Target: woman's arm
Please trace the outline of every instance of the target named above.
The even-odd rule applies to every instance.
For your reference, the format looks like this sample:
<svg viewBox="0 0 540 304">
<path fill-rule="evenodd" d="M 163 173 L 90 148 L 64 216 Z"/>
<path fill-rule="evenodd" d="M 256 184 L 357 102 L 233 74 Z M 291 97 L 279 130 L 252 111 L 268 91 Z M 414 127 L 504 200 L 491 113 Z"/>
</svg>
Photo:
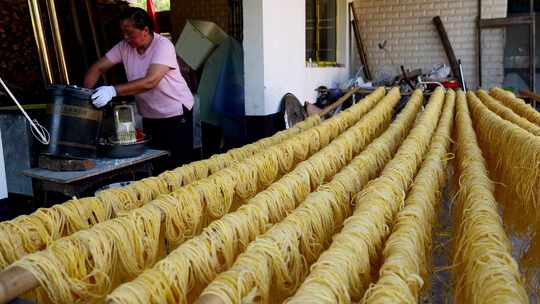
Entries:
<svg viewBox="0 0 540 304">
<path fill-rule="evenodd" d="M 113 63 L 105 57 L 102 57 L 96 62 L 92 65 L 86 73 L 84 78 L 83 85 L 86 88 L 93 88 L 97 82 L 98 78 L 104 73 L 116 64 Z"/>
<path fill-rule="evenodd" d="M 125 83 L 125 84 L 116 85 L 115 88 L 118 97 L 119 96 L 136 95 L 147 91 L 153 88 L 157 85 L 170 69 L 170 67 L 166 65 L 158 64 L 150 64 L 149 68 L 145 77 Z"/>
</svg>

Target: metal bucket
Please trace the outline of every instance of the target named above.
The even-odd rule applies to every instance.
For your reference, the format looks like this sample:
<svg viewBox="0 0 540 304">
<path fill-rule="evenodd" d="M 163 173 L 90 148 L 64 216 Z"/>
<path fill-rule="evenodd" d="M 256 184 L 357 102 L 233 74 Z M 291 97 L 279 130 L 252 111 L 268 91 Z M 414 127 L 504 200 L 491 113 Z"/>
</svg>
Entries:
<svg viewBox="0 0 540 304">
<path fill-rule="evenodd" d="M 49 127 L 51 138 L 50 144 L 48 146 L 47 153 L 55 155 L 81 157 L 86 158 L 95 158 L 97 151 L 97 142 L 101 126 L 103 113 L 92 105 L 91 100 L 92 90 L 73 86 L 53 85 L 47 90 L 51 103 L 48 108 L 48 113 L 50 116 L 50 125 Z"/>
</svg>

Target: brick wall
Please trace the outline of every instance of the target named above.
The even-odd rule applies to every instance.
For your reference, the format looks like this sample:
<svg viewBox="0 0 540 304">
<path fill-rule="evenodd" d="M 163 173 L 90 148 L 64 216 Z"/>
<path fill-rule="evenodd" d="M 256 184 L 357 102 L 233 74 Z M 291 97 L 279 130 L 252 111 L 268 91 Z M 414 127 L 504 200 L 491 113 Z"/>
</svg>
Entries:
<svg viewBox="0 0 540 304">
<path fill-rule="evenodd" d="M 397 74 L 400 64 L 410 69 L 421 68 L 426 73 L 430 71 L 433 65 L 440 63 L 448 63 L 444 50 L 432 21 L 433 17 L 439 15 L 445 26 L 457 57 L 461 59 L 464 66 L 465 79 L 471 87 L 476 87 L 478 82 L 477 71 L 478 60 L 476 43 L 477 39 L 476 21 L 478 14 L 477 1 L 469 0 L 355 0 L 354 5 L 360 19 L 360 27 L 367 50 L 369 63 L 374 72 L 387 70 Z M 482 32 L 483 38 L 483 72 L 484 86 L 502 83 L 502 69 L 504 42 L 504 30 L 491 30 Z M 482 0 L 483 18 L 506 17 L 507 0 Z M 386 51 L 380 50 L 378 44 L 387 40 Z"/>
<path fill-rule="evenodd" d="M 215 23 L 222 28 L 225 32 L 229 33 L 229 20 L 230 12 L 228 0 L 175 0 L 177 1 L 171 0 L 171 13 L 172 33 L 173 41 L 176 41 L 188 19 L 196 19 L 210 21 Z"/>
<path fill-rule="evenodd" d="M 506 31 L 503 27 L 502 29 L 484 29 L 481 34 L 482 40 L 482 86 L 485 88 L 489 88 L 493 86 L 502 86 L 504 78 L 504 69 L 503 60 L 504 56 L 505 36 Z M 507 0 L 482 0 L 482 19 L 497 18 L 507 17 Z"/>
</svg>

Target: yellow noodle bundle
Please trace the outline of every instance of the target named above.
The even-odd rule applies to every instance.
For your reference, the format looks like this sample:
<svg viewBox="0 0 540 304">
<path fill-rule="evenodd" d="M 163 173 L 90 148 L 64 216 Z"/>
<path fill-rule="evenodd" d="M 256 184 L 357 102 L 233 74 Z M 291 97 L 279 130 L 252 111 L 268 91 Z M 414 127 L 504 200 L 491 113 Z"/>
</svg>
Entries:
<svg viewBox="0 0 540 304">
<path fill-rule="evenodd" d="M 454 279 L 455 283 L 454 296 L 455 303 L 528 303 L 527 295 L 522 285 L 517 264 L 511 256 L 511 244 L 503 228 L 502 222 L 497 209 L 497 203 L 493 195 L 493 185 L 488 176 L 482 153 L 477 143 L 476 137 L 469 114 L 464 92 L 459 92 L 457 100 L 456 128 L 457 138 L 457 170 L 459 174 L 459 189 L 457 195 L 457 204 L 453 211 L 455 232 L 454 245 Z M 468 92 L 469 104 L 479 110 L 480 103 L 472 92 Z M 488 119 L 488 115 L 481 119 Z"/>
<path fill-rule="evenodd" d="M 99 222 L 106 220 L 111 217 L 112 209 L 111 204 L 104 204 L 96 198 L 84 198 L 79 200 L 75 199 L 60 205 L 56 205 L 50 208 L 40 208 L 31 215 L 26 215 L 20 216 L 13 220 L 4 222 L 0 226 L 0 269 L 3 269 L 16 260 L 30 252 L 34 252 L 40 250 L 55 240 L 63 236 L 79 230 L 86 229 Z"/>
<path fill-rule="evenodd" d="M 391 157 L 413 124 L 417 112 L 422 102 L 421 91 L 416 91 L 403 111 L 391 127 L 371 144 L 344 169 L 335 176 L 331 182 L 319 188 L 317 192 L 310 194 L 303 203 L 281 222 L 249 245 L 245 253 L 241 254 L 231 269 L 221 274 L 202 292 L 205 299 L 216 297 L 223 303 L 257 302 L 268 303 L 278 303 L 294 292 L 307 273 L 308 267 L 328 245 L 334 232 L 341 227 L 344 219 L 350 215 L 352 206 L 350 202 L 354 194 L 361 190 L 362 186 L 377 174 Z"/>
<path fill-rule="evenodd" d="M 515 232 L 522 234 L 539 231 L 540 227 L 540 208 L 538 204 L 540 200 L 540 137 L 535 136 L 512 123 L 503 119 L 485 107 L 474 93 L 468 92 L 467 97 L 478 142 L 488 165 L 490 178 L 501 185 L 495 188 L 495 195 L 498 201 L 502 203 L 504 223 Z M 535 251 L 534 241 L 529 251 L 531 259 L 540 261 L 540 251 Z"/>
<path fill-rule="evenodd" d="M 379 280 L 367 290 L 361 303 L 409 303 L 414 304 L 419 302 L 419 294 L 429 273 L 429 259 L 431 252 L 432 229 L 435 222 L 441 196 L 441 192 L 446 181 L 447 159 L 450 146 L 450 138 L 454 118 L 455 92 L 449 91 L 446 96 L 445 106 L 437 130 L 433 137 L 429 151 L 421 167 L 407 196 L 404 207 L 398 214 L 394 222 L 392 232 L 385 244 L 383 252 L 384 261 L 379 272 Z"/>
<path fill-rule="evenodd" d="M 272 185 L 269 189 L 258 194 L 239 209 L 210 224 L 200 235 L 184 243 L 167 257 L 155 265 L 153 269 L 146 271 L 135 280 L 119 287 L 108 298 L 108 302 L 127 303 L 188 303 L 199 294 L 200 288 L 205 286 L 220 272 L 230 267 L 239 252 L 258 235 L 267 230 L 269 223 L 275 223 L 281 220 L 304 199 L 311 190 L 317 188 L 322 181 L 333 175 L 367 144 L 372 138 L 376 137 L 389 122 L 393 108 L 399 99 L 399 91 L 394 89 L 371 111 L 367 114 L 354 126 L 309 159 L 299 164 L 294 170 Z M 415 111 L 405 110 L 409 113 L 408 124 L 411 125 L 414 119 Z M 421 98 L 416 102 L 408 108 L 419 107 Z M 350 175 L 342 179 L 344 184 L 351 180 Z M 317 175 L 317 179 L 313 181 L 310 176 Z M 402 134 L 395 129 L 396 136 Z M 357 171 L 352 172 L 356 177 Z M 357 167 L 363 167 L 358 163 Z"/>
<path fill-rule="evenodd" d="M 68 235 L 80 230 L 86 229 L 98 223 L 106 220 L 111 217 L 111 213 L 114 212 L 111 204 L 105 203 L 98 199 L 90 196 L 89 198 L 75 199 L 69 201 L 63 204 L 59 204 L 47 209 L 42 209 L 45 214 L 48 211 L 54 212 L 65 215 L 65 220 L 62 225 L 57 226 L 52 222 L 47 225 L 51 229 L 55 229 L 60 227 L 58 234 L 54 233 L 49 235 L 55 235 L 54 239 L 64 235 Z M 42 220 L 44 222 L 50 217 L 45 215 Z M 41 212 L 36 212 L 38 219 Z"/>
<path fill-rule="evenodd" d="M 359 193 L 355 199 L 356 208 L 353 215 L 347 219 L 341 232 L 335 236 L 331 245 L 320 257 L 311 268 L 311 272 L 293 297 L 289 299 L 287 303 L 347 303 L 360 300 L 369 284 L 373 281 L 376 267 L 371 268 L 378 263 L 383 244 L 390 232 L 389 227 L 394 217 L 403 205 L 406 193 L 421 163 L 430 143 L 431 137 L 437 125 L 444 101 L 444 90 L 438 88 L 433 94 L 424 112 L 419 118 L 417 123 L 398 150 L 395 157 L 385 166 L 381 176 L 371 182 Z"/>
<path fill-rule="evenodd" d="M 209 159 L 193 162 L 177 168 L 171 171 L 165 171 L 156 178 L 163 184 L 158 188 L 151 188 L 150 190 L 140 189 L 135 185 L 131 188 L 127 187 L 127 191 L 132 190 L 138 198 L 134 201 L 131 196 L 124 195 L 114 199 L 114 195 L 117 191 L 111 189 L 103 191 L 101 195 L 111 190 L 113 205 L 117 213 L 137 208 L 157 197 L 160 193 L 167 193 L 178 189 L 183 186 L 206 177 L 257 153 L 270 146 L 280 143 L 293 136 L 320 123 L 320 118 L 316 117 L 309 117 L 309 118 L 290 129 L 278 132 L 272 137 L 263 139 L 255 143 L 244 146 L 240 148 L 233 149 L 228 152 L 223 154 L 215 155 Z M 145 179 L 135 183 L 136 184 L 145 181 Z M 144 195 L 145 192 L 153 195 Z"/>
<path fill-rule="evenodd" d="M 490 95 L 494 97 L 506 106 L 514 111 L 514 112 L 530 121 L 540 127 L 540 113 L 535 109 L 528 104 L 522 99 L 518 98 L 512 93 L 496 87 L 495 87 L 490 90 Z"/>
<path fill-rule="evenodd" d="M 73 200 L 47 208 L 42 208 L 30 215 L 23 215 L 12 220 L 0 223 L 0 271 L 26 254 L 44 249 L 53 241 L 114 217 L 128 210 L 139 207 L 155 198 L 161 193 L 167 193 L 193 181 L 204 174 L 204 170 L 200 168 L 206 165 L 212 173 L 231 165 L 237 161 L 228 153 L 213 156 L 211 159 L 190 164 L 165 172 L 158 177 L 144 179 L 127 187 L 107 189 L 98 193 L 97 197 L 84 198 L 79 200 Z M 272 137 L 263 139 L 246 147 L 247 154 L 251 155 L 271 145 L 276 144 L 302 131 L 319 124 L 321 119 L 317 116 L 313 116 L 298 124 L 294 127 L 277 133 Z M 373 93 L 371 98 L 376 99 L 380 98 L 385 92 L 382 88 Z"/>
<path fill-rule="evenodd" d="M 535 135 L 540 135 L 540 126 L 538 126 L 517 114 L 494 98 L 489 95 L 486 91 L 482 90 L 478 90 L 477 94 L 481 101 L 492 111 L 498 115 L 506 120 L 515 124 L 525 130 Z"/>
<path fill-rule="evenodd" d="M 164 235 L 176 239 L 164 239 L 167 246 L 173 248 L 185 240 L 187 235 L 199 232 L 198 228 L 206 225 L 210 218 L 223 216 L 229 210 L 225 206 L 229 205 L 231 194 L 230 189 L 234 189 L 234 197 L 245 189 L 251 189 L 241 195 L 253 195 L 260 190 L 253 187 L 246 187 L 244 183 L 259 185 L 259 176 L 265 172 L 256 172 L 251 175 L 254 179 L 245 178 L 246 172 L 252 172 L 250 168 L 254 168 L 264 170 L 265 165 L 260 166 L 252 163 L 249 167 L 243 166 L 253 161 L 264 162 L 274 159 L 280 160 L 279 154 L 274 157 L 264 157 L 260 155 L 276 154 L 279 150 L 264 150 L 252 157 L 225 170 L 192 184 L 192 189 L 189 194 L 193 198 L 199 198 L 199 201 L 189 200 L 176 203 L 196 211 L 201 216 L 197 218 L 190 218 L 193 214 L 181 214 L 177 212 L 167 213 L 162 213 L 163 209 L 170 212 L 172 199 L 158 199 L 140 208 L 130 212 L 118 219 L 123 225 L 133 229 L 139 224 L 137 214 L 156 210 L 161 214 L 158 230 L 164 230 Z M 96 278 L 77 272 L 73 273 L 74 277 L 66 276 L 62 286 L 56 286 L 55 293 L 62 293 L 55 296 L 55 301 L 70 299 L 75 302 L 79 298 L 97 298 L 105 296 L 105 293 L 98 293 L 92 289 L 97 288 L 100 292 L 115 287 L 115 283 L 128 279 L 153 263 L 156 259 L 151 259 L 143 265 L 130 265 L 135 271 L 117 267 L 115 259 L 104 259 L 108 264 L 102 265 L 102 269 L 95 269 L 100 274 L 101 282 L 94 282 Z M 81 253 L 81 250 L 91 250 L 85 247 L 81 248 L 77 247 L 78 252 L 71 248 L 72 252 L 66 251 L 61 254 L 51 249 L 25 257 L 14 264 L 24 268 L 40 277 L 40 282 L 43 288 L 39 289 L 40 298 L 46 299 L 43 294 L 51 294 L 55 284 L 59 280 L 53 279 L 46 281 L 47 274 L 42 270 L 51 266 L 46 258 L 35 259 L 35 256 L 47 257 L 54 261 L 66 261 L 54 263 L 63 267 L 63 272 L 71 273 L 72 264 L 66 257 L 73 255 L 78 256 L 84 261 L 91 253 Z M 312 133 L 316 132 L 320 137 L 324 137 L 326 142 L 337 135 L 336 129 L 342 129 L 343 124 L 338 117 L 350 115 L 350 111 L 345 111 L 343 115 L 338 115 L 335 119 L 326 121 L 319 125 L 298 135 L 298 139 L 306 143 L 313 141 Z M 122 251 L 122 244 L 125 240 L 115 237 L 113 229 L 108 229 L 107 233 L 101 234 L 95 233 L 96 237 L 103 238 L 109 233 L 109 239 L 102 242 L 107 245 L 115 258 L 129 253 Z M 363 102 L 352 108 L 360 117 L 377 103 L 377 94 L 372 94 Z M 80 234 L 75 234 L 62 241 L 69 243 L 75 243 L 80 242 Z M 87 231 L 90 235 L 95 231 L 101 231 L 102 227 L 108 227 L 109 222 L 104 222 L 100 225 Z M 154 242 L 154 247 L 146 249 L 161 253 L 158 243 Z M 194 224 L 185 231 L 179 231 L 179 227 L 185 224 Z M 279 145 L 288 145 L 293 139 L 288 139 Z M 80 283 L 81 282 L 92 282 L 92 288 Z M 146 252 L 138 251 L 130 254 L 146 254 Z M 92 256 L 92 259 L 103 259 L 105 258 Z M 92 270 L 91 265 L 87 265 L 87 271 Z M 137 238 L 149 238 L 141 234 Z M 165 226 L 161 226 L 161 221 L 165 221 Z M 69 281 L 68 287 L 64 286 L 66 281 Z M 146 259 L 139 258 L 134 260 L 142 261 Z M 201 196 L 192 196 L 196 192 Z M 194 204 L 189 207 L 183 204 Z M 175 197 L 175 191 L 170 196 Z M 107 287 L 102 286 L 107 283 Z"/>
<path fill-rule="evenodd" d="M 143 208 L 156 208 L 162 211 L 162 224 L 163 236 L 166 241 L 167 249 L 176 247 L 176 244 L 180 243 L 198 234 L 207 222 L 205 218 L 206 211 L 204 207 L 205 198 L 203 193 L 197 189 L 196 185 L 189 185 L 167 195 L 162 195 L 155 200 L 144 206 Z"/>
<path fill-rule="evenodd" d="M 37 300 L 41 303 L 88 303 L 95 302 L 115 284 L 120 281 L 128 279 L 143 268 L 151 266 L 157 257 L 159 250 L 159 240 L 161 213 L 158 209 L 145 208 L 133 212 L 128 216 L 118 218 L 95 225 L 92 229 L 79 231 L 72 235 L 52 243 L 46 250 L 28 255 L 15 263 L 31 272 L 44 288 L 37 289 Z"/>
<path fill-rule="evenodd" d="M 105 190 L 98 193 L 96 197 L 102 201 L 106 202 L 112 206 L 114 212 L 113 216 L 119 216 L 129 210 L 141 207 L 144 204 L 156 198 L 163 193 L 168 193 L 167 185 L 160 179 L 156 177 L 150 177 L 135 182 L 123 188 L 114 188 Z"/>
<path fill-rule="evenodd" d="M 200 233 L 200 228 L 204 227 L 214 219 L 220 218 L 231 210 L 237 208 L 244 200 L 248 199 L 266 187 L 261 184 L 276 180 L 284 172 L 280 172 L 280 161 L 284 159 L 281 155 L 281 150 L 275 149 L 268 149 L 242 162 L 220 171 L 205 179 L 200 180 L 188 185 L 190 192 L 200 194 L 199 199 L 187 199 L 183 201 L 178 200 L 177 205 L 183 206 L 182 211 L 186 208 L 198 211 L 193 214 L 183 212 L 179 209 L 174 211 L 174 200 L 167 203 L 159 198 L 148 204 L 167 211 L 164 213 L 165 221 L 164 232 L 167 237 L 167 242 L 170 248 L 174 248 L 193 235 Z M 305 143 L 314 138 L 300 135 Z M 331 127 L 323 124 L 318 127 L 325 130 Z M 293 139 L 281 143 L 285 145 Z M 191 223 L 195 224 L 190 227 L 185 227 Z M 176 227 L 183 227 L 186 229 L 180 230 Z M 270 179 L 264 182 L 264 178 Z M 170 195 L 174 196 L 175 191 Z"/>
<path fill-rule="evenodd" d="M 292 138 L 285 141 L 274 148 L 263 151 L 241 162 L 219 172 L 207 178 L 193 183 L 194 191 L 202 193 L 203 201 L 192 201 L 193 204 L 203 203 L 202 207 L 195 208 L 203 210 L 202 219 L 195 221 L 198 225 L 202 223 L 202 228 L 213 220 L 221 217 L 228 212 L 235 209 L 245 200 L 251 197 L 268 186 L 268 184 L 275 180 L 283 173 L 280 169 L 284 170 L 292 166 L 282 164 L 288 161 L 282 154 L 293 153 L 295 161 L 306 155 L 305 147 L 321 148 L 328 144 L 327 141 L 338 136 L 337 130 L 344 128 L 340 118 L 349 115 L 354 111 L 361 116 L 378 102 L 377 94 L 371 94 L 356 106 L 329 120 Z M 185 235 L 175 227 L 182 226 L 190 216 L 179 212 L 166 213 L 166 224 L 164 228 L 170 248 L 174 248 L 186 240 L 194 231 L 198 232 L 201 230 L 187 229 L 188 234 Z M 296 149 L 291 150 L 285 149 L 286 153 L 280 147 L 289 145 Z M 327 138 L 323 143 L 319 142 L 321 137 Z M 309 156 L 317 151 L 316 150 L 307 152 Z M 318 140 L 319 144 L 311 144 Z M 163 203 L 159 200 L 158 204 Z M 181 223 L 179 225 L 173 223 Z"/>
</svg>

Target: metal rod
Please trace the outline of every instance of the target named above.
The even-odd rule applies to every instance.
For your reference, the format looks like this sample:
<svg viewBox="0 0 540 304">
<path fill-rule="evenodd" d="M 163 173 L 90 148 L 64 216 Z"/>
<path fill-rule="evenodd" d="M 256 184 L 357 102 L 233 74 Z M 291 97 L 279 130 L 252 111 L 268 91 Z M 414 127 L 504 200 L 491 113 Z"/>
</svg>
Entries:
<svg viewBox="0 0 540 304">
<path fill-rule="evenodd" d="M 534 4 L 534 0 L 529 1 L 530 10 L 530 14 L 532 21 L 530 25 L 530 40 L 529 38 L 530 44 L 530 83 L 531 91 L 535 92 L 536 90 L 536 35 L 535 24 L 536 22 L 535 17 Z M 534 105 L 536 110 L 536 100 Z"/>
<path fill-rule="evenodd" d="M 461 63 L 461 59 L 458 60 L 460 74 L 461 86 L 466 93 L 467 91 L 467 89 L 464 75 L 462 61 Z"/>
<path fill-rule="evenodd" d="M 95 51 L 96 51 L 97 59 L 100 59 L 102 56 L 101 50 L 100 48 L 96 30 L 93 18 L 93 12 L 90 1 L 88 0 L 84 0 L 84 2 L 87 13 L 90 29 L 94 43 Z M 102 76 L 104 83 L 107 83 L 107 78 L 104 73 Z"/>
<path fill-rule="evenodd" d="M 482 38 L 481 31 L 482 31 L 480 26 L 482 18 L 482 0 L 478 0 L 478 16 L 477 25 L 478 39 L 477 43 L 478 55 L 478 86 L 481 87 L 482 85 Z"/>
<path fill-rule="evenodd" d="M 93 19 L 93 13 L 91 5 L 88 0 L 84 0 L 85 5 L 87 12 L 90 27 L 92 36 L 94 41 L 94 45 L 96 53 L 98 59 L 102 57 L 101 51 L 100 49 L 96 31 L 95 26 Z"/>
<path fill-rule="evenodd" d="M 62 38 L 60 32 L 56 10 L 56 8 L 54 0 L 46 0 L 47 7 L 49 15 L 49 21 L 51 25 L 51 29 L 53 38 L 54 46 L 59 66 L 60 73 L 62 80 L 66 85 L 70 83 L 64 51 L 62 43 Z"/>
<path fill-rule="evenodd" d="M 41 17 L 39 5 L 37 0 L 28 0 L 28 5 L 35 39 L 42 72 L 44 80 L 47 86 L 54 82 L 50 61 L 42 23 L 41 22 Z"/>
<path fill-rule="evenodd" d="M 76 36 L 77 42 L 78 43 L 81 50 L 81 53 L 84 64 L 85 69 L 89 68 L 89 63 L 88 56 L 83 37 L 82 32 L 80 27 L 80 23 L 78 11 L 77 6 L 75 2 L 75 0 L 69 0 L 69 4 L 72 17 L 73 18 L 74 30 Z"/>
<path fill-rule="evenodd" d="M 33 129 L 32 132 L 39 141 L 45 145 L 49 144 L 50 140 L 50 136 L 48 131 L 35 120 L 32 120 L 8 87 L 0 76 L 0 84 L 4 89 L 12 100 L 23 114 L 30 124 Z"/>
<path fill-rule="evenodd" d="M 318 63 L 321 61 L 320 56 L 320 14 L 321 16 L 320 9 L 320 4 L 319 0 L 315 0 L 316 9 L 315 22 L 316 42 L 316 62 Z"/>
</svg>

